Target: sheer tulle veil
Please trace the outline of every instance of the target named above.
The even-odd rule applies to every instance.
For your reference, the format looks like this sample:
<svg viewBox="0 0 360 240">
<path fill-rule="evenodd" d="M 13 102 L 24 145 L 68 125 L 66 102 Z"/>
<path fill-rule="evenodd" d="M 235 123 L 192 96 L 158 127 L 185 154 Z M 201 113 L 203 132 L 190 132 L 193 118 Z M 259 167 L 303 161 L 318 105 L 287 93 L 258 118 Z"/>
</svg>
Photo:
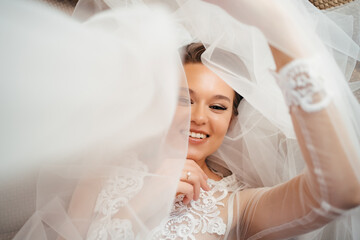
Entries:
<svg viewBox="0 0 360 240">
<path fill-rule="evenodd" d="M 74 16 L 83 20 L 90 16 L 86 14 L 107 9 L 121 8 L 139 4 L 149 5 L 160 2 L 168 7 L 178 23 L 180 46 L 193 42 L 201 41 L 208 49 L 202 56 L 203 63 L 220 76 L 241 95 L 246 99 L 239 105 L 239 115 L 232 125 L 220 149 L 207 160 L 215 168 L 225 168 L 236 174 L 239 179 L 251 187 L 273 186 L 295 177 L 304 170 L 304 162 L 293 129 L 287 107 L 271 72 L 276 68 L 267 41 L 292 56 L 316 56 L 316 63 L 327 80 L 326 87 L 333 96 L 342 116 L 346 116 L 347 126 L 353 134 L 351 137 L 357 149 L 353 159 L 354 169 L 359 169 L 360 110 L 358 102 L 351 93 L 346 83 L 350 79 L 356 63 L 360 60 L 359 35 L 359 13 L 354 9 L 359 9 L 360 3 L 356 1 L 345 7 L 322 13 L 307 1 L 297 1 L 281 3 L 283 10 L 289 14 L 289 19 L 280 19 L 274 20 L 282 23 L 284 32 L 278 32 L 270 26 L 265 26 L 262 17 L 249 16 L 240 9 L 233 12 L 232 16 L 215 6 L 198 1 L 92 1 L 93 5 L 89 7 L 89 1 L 79 1 Z M 336 221 L 322 229 L 303 236 L 306 239 L 327 239 L 330 235 L 334 239 L 355 239 L 359 236 L 355 227 L 359 222 L 359 214 L 354 211 L 350 216 Z M 262 5 L 258 14 L 270 18 L 275 16 L 267 13 L 266 8 L 271 9 L 270 4 L 260 0 L 257 5 Z M 283 34 L 287 34 L 299 46 L 294 46 L 280 38 Z M 358 91 L 358 79 L 352 79 L 352 91 Z M 276 5 L 279 1 L 272 1 L 271 5 Z M 360 172 L 356 170 L 359 179 Z M 287 26 L 286 21 L 292 22 Z"/>
<path fill-rule="evenodd" d="M 181 65 L 181 54 L 177 50 L 192 42 L 202 42 L 206 48 L 201 61 L 244 97 L 239 106 L 239 116 L 234 119 L 222 145 L 207 161 L 212 168 L 225 174 L 233 173 L 246 187 L 271 187 L 284 182 L 306 171 L 305 164 L 293 128 L 288 108 L 274 77 L 275 65 L 269 44 L 296 58 L 312 58 L 314 64 L 325 80 L 324 87 L 330 94 L 345 124 L 345 129 L 351 142 L 341 142 L 350 157 L 355 174 L 360 182 L 360 106 L 352 92 L 360 89 L 359 82 L 351 78 L 356 62 L 360 61 L 359 32 L 360 27 L 359 11 L 351 13 L 350 9 L 360 9 L 358 0 L 345 7 L 322 13 L 305 0 L 287 1 L 259 0 L 258 15 L 250 15 L 240 8 L 229 13 L 208 2 L 179 0 L 170 1 L 154 0 L 80 0 L 71 19 L 40 5 L 23 1 L 0 3 L 0 27 L 5 37 L 0 39 L 3 55 L 0 59 L 2 67 L 0 93 L 2 116 L 1 157 L 7 160 L 1 164 L 10 171 L 3 171 L 4 183 L 18 177 L 24 172 L 35 169 L 40 172 L 37 187 L 36 211 L 14 239 L 56 239 L 60 236 L 65 239 L 94 239 L 86 234 L 114 216 L 119 219 L 113 231 L 124 233 L 123 239 L 145 239 L 170 211 L 186 155 L 189 114 L 189 103 L 178 102 L 178 95 L 187 96 L 185 79 Z M 356 208 L 321 229 L 298 237 L 298 239 L 359 239 L 360 211 Z M 289 19 L 283 19 L 271 11 L 275 7 L 288 15 Z M 108 232 L 99 239 L 112 239 Z M 332 154 L 329 149 L 321 149 L 322 154 Z M 122 184 L 114 184 L 113 178 L 120 178 Z M 281 27 L 273 28 L 273 22 L 277 22 Z M 289 41 L 284 40 L 284 34 L 288 36 Z M 303 129 L 310 134 L 312 129 Z"/>
<path fill-rule="evenodd" d="M 132 221 L 122 221 L 124 228 L 132 226 L 139 239 L 144 239 L 147 233 L 169 212 L 176 192 L 176 188 L 186 156 L 187 136 L 183 134 L 188 130 L 189 110 L 187 104 L 178 105 L 178 97 L 184 80 L 171 17 L 160 7 L 150 10 L 141 6 L 131 9 L 121 9 L 95 16 L 84 25 L 73 19 L 38 3 L 22 1 L 1 1 L 1 8 L 1 78 L 1 166 L 2 186 L 35 171 L 38 175 L 36 194 L 36 210 L 14 239 L 91 239 L 86 232 L 93 221 L 106 221 L 103 213 L 121 216 Z M 105 208 L 95 208 L 99 193 L 105 186 L 110 195 L 104 195 Z M 114 176 L 118 176 L 121 184 L 113 184 Z M 112 212 L 115 205 L 122 208 L 120 212 Z M 124 239 L 132 238 L 125 234 Z"/>
</svg>

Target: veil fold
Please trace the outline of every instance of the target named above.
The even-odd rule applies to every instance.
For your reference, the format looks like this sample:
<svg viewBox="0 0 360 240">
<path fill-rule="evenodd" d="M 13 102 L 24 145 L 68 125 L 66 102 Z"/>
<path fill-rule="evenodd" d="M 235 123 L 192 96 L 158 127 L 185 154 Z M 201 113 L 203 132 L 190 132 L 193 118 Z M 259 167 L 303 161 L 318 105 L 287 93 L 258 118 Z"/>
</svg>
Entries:
<svg viewBox="0 0 360 240">
<path fill-rule="evenodd" d="M 0 5 L 1 57 L 0 89 L 1 101 L 1 183 L 3 188 L 16 179 L 25 179 L 29 171 L 37 175 L 35 212 L 14 239 L 95 239 L 107 237 L 91 235 L 92 229 L 100 229 L 110 224 L 108 220 L 115 214 L 127 227 L 115 222 L 111 235 L 131 239 L 131 231 L 137 232 L 137 238 L 141 239 L 167 215 L 171 208 L 179 177 L 186 158 L 187 138 L 189 119 L 189 109 L 186 104 L 178 105 L 178 97 L 184 82 L 171 18 L 162 7 L 156 7 L 151 10 L 141 6 L 131 9 L 120 9 L 99 14 L 83 24 L 60 13 L 33 2 L 21 1 L 2 1 Z M 103 203 L 105 207 L 97 206 L 97 202 Z"/>
</svg>

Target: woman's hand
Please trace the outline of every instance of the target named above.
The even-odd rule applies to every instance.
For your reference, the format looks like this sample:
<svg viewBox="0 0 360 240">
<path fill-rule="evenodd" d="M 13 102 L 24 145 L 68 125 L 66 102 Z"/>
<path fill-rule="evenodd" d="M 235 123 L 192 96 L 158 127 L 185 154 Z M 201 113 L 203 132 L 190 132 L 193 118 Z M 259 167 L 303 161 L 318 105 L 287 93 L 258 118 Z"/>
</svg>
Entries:
<svg viewBox="0 0 360 240">
<path fill-rule="evenodd" d="M 210 188 L 207 184 L 207 182 L 206 182 L 208 178 L 207 176 L 197 163 L 193 160 L 189 159 L 187 159 L 185 163 L 177 190 L 177 195 L 182 194 L 186 195 L 185 196 L 183 200 L 183 204 L 187 204 L 192 200 L 198 201 L 200 193 L 200 188 L 201 188 L 206 191 L 210 190 Z"/>
<path fill-rule="evenodd" d="M 288 2 L 275 0 L 205 0 L 203 1 L 219 6 L 235 18 L 242 23 L 256 27 L 264 34 L 270 44 L 280 50 L 285 54 L 294 58 L 305 58 L 313 56 L 313 51 L 318 50 L 312 46 L 314 46 L 314 39 L 310 37 L 303 22 L 299 21 L 301 17 L 296 9 L 298 6 L 292 2 Z"/>
</svg>

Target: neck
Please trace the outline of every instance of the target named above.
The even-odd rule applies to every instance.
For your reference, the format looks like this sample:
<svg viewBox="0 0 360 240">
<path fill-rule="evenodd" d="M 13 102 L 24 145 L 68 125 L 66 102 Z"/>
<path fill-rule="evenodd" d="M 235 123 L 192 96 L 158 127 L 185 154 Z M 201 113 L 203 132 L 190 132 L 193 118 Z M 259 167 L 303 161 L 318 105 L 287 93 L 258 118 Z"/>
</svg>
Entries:
<svg viewBox="0 0 360 240">
<path fill-rule="evenodd" d="M 217 181 L 221 180 L 222 178 L 218 175 L 216 174 L 212 171 L 210 169 L 207 165 L 206 163 L 206 159 L 202 160 L 201 162 L 197 162 L 197 163 L 204 172 L 209 178 L 214 180 Z"/>
</svg>

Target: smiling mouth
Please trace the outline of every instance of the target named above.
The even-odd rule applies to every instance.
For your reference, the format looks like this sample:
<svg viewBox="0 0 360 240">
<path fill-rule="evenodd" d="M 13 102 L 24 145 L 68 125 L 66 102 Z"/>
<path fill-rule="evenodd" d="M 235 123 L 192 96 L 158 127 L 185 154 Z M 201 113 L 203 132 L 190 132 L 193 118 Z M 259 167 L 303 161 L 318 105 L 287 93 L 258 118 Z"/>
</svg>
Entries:
<svg viewBox="0 0 360 240">
<path fill-rule="evenodd" d="M 189 138 L 190 137 L 197 139 L 204 139 L 209 137 L 209 135 L 201 133 L 191 132 L 190 130 L 189 134 Z"/>
</svg>

